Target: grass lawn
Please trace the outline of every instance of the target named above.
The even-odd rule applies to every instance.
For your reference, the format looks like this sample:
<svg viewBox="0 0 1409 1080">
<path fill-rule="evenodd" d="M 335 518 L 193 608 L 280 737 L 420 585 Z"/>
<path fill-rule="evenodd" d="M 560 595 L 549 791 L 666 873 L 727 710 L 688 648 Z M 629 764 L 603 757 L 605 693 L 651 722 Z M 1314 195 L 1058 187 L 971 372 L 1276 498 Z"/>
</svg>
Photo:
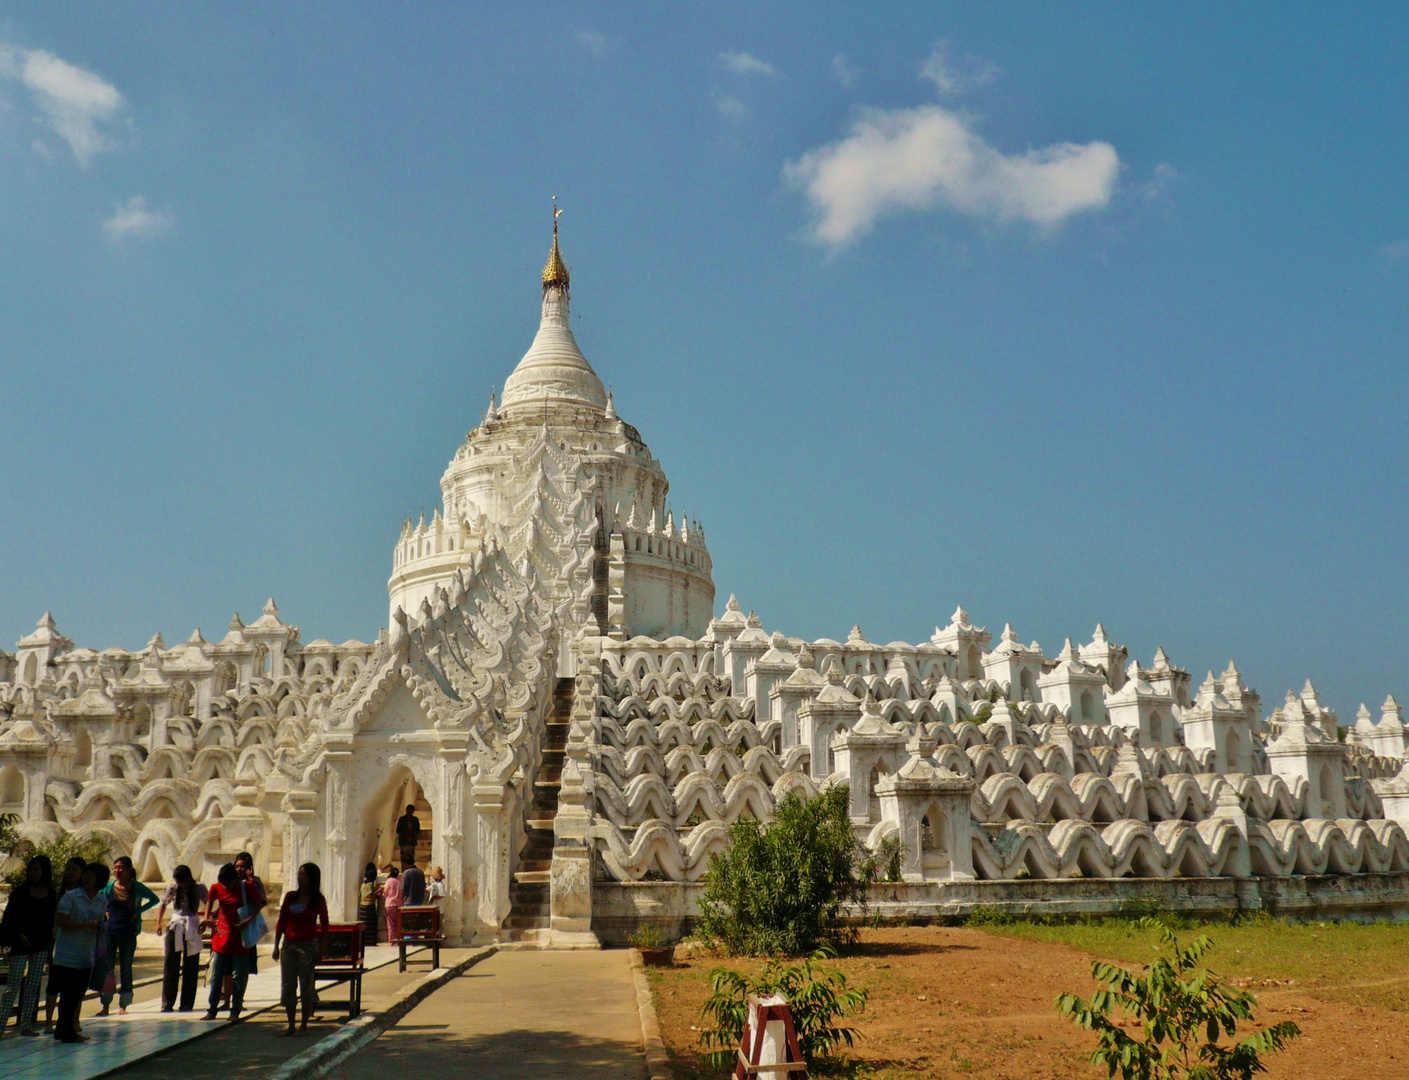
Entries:
<svg viewBox="0 0 1409 1080">
<path fill-rule="evenodd" d="M 1217 948 L 1208 958 L 1207 966 L 1256 993 L 1265 987 L 1290 985 L 1317 999 L 1409 1012 L 1409 922 L 1353 923 L 1288 923 L 1271 919 L 1259 919 L 1240 924 L 1216 923 L 1176 924 L 1172 927 L 1183 941 L 1204 933 L 1213 939 Z M 1112 919 L 1098 923 L 1048 926 L 1017 923 L 980 926 L 985 932 L 1037 942 L 1061 944 L 1129 966 L 1147 963 L 1158 949 L 1158 931 L 1143 929 L 1134 920 Z"/>
</svg>

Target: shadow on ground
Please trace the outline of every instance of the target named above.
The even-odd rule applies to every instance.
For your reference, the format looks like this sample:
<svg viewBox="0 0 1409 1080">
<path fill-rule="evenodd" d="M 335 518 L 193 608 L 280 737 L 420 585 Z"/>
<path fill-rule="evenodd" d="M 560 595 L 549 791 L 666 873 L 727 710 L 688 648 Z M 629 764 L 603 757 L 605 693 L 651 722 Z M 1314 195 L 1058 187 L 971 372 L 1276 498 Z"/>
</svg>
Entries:
<svg viewBox="0 0 1409 1080">
<path fill-rule="evenodd" d="M 842 950 L 842 955 L 848 957 L 867 957 L 888 958 L 900 956 L 914 956 L 934 954 L 953 954 L 979 951 L 976 945 L 922 941 L 884 942 L 864 940 L 847 946 Z"/>
<path fill-rule="evenodd" d="M 572 1032 L 549 1030 L 515 1030 L 484 1034 L 454 1035 L 442 1025 L 418 1025 L 401 1023 L 395 1029 L 397 1039 L 381 1039 L 375 1044 L 380 1072 L 387 1077 L 424 1075 L 428 1062 L 435 1062 L 435 1071 L 447 1075 L 461 1075 L 458 1070 L 474 1067 L 462 1075 L 480 1077 L 514 1076 L 594 1078 L 638 1075 L 640 1045 L 609 1039 L 585 1037 Z"/>
</svg>

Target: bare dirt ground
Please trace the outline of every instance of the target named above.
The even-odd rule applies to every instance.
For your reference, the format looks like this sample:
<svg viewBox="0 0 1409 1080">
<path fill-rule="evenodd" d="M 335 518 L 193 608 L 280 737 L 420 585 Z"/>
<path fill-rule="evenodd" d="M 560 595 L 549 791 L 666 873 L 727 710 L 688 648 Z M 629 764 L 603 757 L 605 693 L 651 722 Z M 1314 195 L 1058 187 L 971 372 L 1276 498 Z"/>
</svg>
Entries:
<svg viewBox="0 0 1409 1080">
<path fill-rule="evenodd" d="M 1063 945 L 961 928 L 905 927 L 863 931 L 860 945 L 832 964 L 844 970 L 851 984 L 867 987 L 871 996 L 866 1011 L 853 1022 L 862 1036 L 851 1056 L 879 1078 L 975 1077 L 1058 1080 L 1105 1077 L 1105 1069 L 1088 1062 L 1094 1038 L 1057 1016 L 1052 1001 L 1063 990 L 1089 995 L 1091 954 Z M 1298 988 L 1252 986 L 1259 1001 L 1258 1026 L 1290 1018 L 1304 1032 L 1288 1051 L 1268 1057 L 1269 1077 L 1279 1080 L 1314 1076 L 1320 1080 L 1409 1079 L 1409 1040 L 1403 1035 L 1405 1014 L 1348 1000 L 1328 1000 Z M 719 965 L 756 969 L 761 963 L 702 956 L 679 960 L 672 969 L 651 969 L 661 1030 L 682 1077 L 711 1076 L 698 1057 L 699 1007 L 708 994 L 708 969 Z M 1359 995 L 1354 987 L 1321 985 L 1315 993 L 1353 998 Z"/>
</svg>

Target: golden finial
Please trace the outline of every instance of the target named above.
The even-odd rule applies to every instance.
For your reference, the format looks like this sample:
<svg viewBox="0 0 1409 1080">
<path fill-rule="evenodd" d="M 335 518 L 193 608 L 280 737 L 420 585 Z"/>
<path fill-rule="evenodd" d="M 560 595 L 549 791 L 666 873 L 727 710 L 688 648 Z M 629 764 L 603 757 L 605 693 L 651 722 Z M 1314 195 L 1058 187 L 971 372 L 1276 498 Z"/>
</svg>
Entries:
<svg viewBox="0 0 1409 1080">
<path fill-rule="evenodd" d="M 543 272 L 542 281 L 544 289 L 554 286 L 567 289 L 569 285 L 569 272 L 561 257 L 558 241 L 558 218 L 563 211 L 556 205 L 556 196 L 553 196 L 553 246 Z"/>
</svg>

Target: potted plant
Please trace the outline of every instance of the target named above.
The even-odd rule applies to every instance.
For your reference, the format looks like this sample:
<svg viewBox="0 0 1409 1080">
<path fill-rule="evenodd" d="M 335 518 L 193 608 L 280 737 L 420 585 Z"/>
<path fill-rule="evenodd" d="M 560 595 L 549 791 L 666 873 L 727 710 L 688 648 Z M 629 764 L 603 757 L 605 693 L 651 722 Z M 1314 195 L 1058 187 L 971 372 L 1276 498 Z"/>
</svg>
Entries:
<svg viewBox="0 0 1409 1080">
<path fill-rule="evenodd" d="M 651 923 L 644 923 L 628 939 L 631 945 L 640 951 L 644 963 L 649 966 L 670 966 L 673 961 L 674 946 L 667 943 L 665 935 L 659 926 Z"/>
</svg>

